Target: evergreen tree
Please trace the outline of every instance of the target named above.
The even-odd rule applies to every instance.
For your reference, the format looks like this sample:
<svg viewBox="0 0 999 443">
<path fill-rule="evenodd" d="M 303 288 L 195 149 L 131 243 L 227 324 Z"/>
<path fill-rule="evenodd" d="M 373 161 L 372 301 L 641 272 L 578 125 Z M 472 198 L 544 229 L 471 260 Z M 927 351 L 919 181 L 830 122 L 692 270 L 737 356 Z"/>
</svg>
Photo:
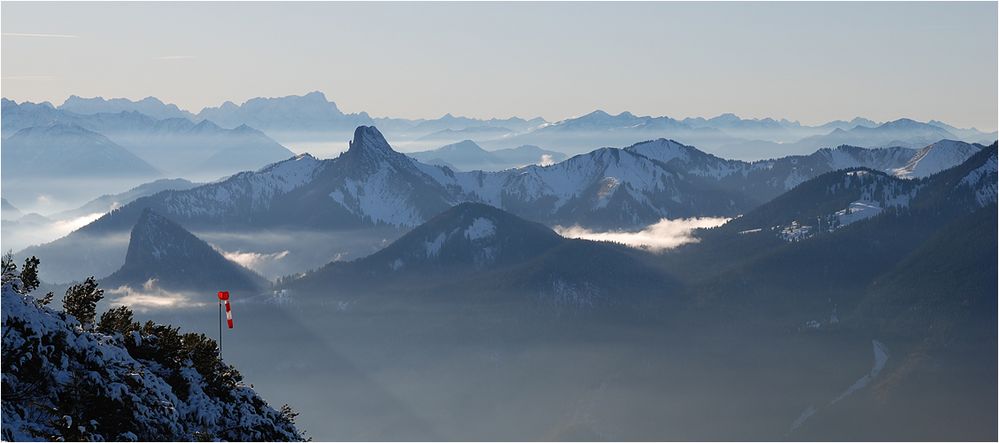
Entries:
<svg viewBox="0 0 999 443">
<path fill-rule="evenodd" d="M 121 306 L 110 309 L 102 314 L 96 328 L 98 332 L 109 334 L 119 333 L 126 334 L 139 329 L 139 325 L 133 321 L 133 311 L 127 306 Z"/>
<path fill-rule="evenodd" d="M 37 270 L 40 260 L 34 256 L 26 259 L 24 264 L 20 273 L 17 272 L 17 267 L 14 261 L 13 254 L 9 251 L 2 256 L 2 283 L 5 285 L 9 283 L 13 285 L 15 291 L 24 295 L 28 294 L 36 289 L 40 286 L 40 281 Z M 48 292 L 39 300 L 42 305 L 50 303 L 54 295 L 52 292 Z"/>
<path fill-rule="evenodd" d="M 84 329 L 88 329 L 93 325 L 96 315 L 96 305 L 103 297 L 104 290 L 99 288 L 95 279 L 92 275 L 82 283 L 72 286 L 67 290 L 63 300 L 64 311 L 68 314 L 74 316 L 83 325 Z"/>
</svg>

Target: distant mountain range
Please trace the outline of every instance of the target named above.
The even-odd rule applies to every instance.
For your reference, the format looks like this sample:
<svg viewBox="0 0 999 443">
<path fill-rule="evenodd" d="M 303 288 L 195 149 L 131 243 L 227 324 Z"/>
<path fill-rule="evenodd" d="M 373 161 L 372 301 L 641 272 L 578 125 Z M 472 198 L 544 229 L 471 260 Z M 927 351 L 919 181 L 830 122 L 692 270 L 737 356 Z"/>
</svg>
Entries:
<svg viewBox="0 0 999 443">
<path fill-rule="evenodd" d="M 96 237 L 121 235 L 131 229 L 147 207 L 194 230 L 302 229 L 328 231 L 390 227 L 408 229 L 461 202 L 483 202 L 527 219 L 551 225 L 578 225 L 600 229 L 626 229 L 643 227 L 665 218 L 740 215 L 820 174 L 844 168 L 865 167 L 893 173 L 911 165 L 918 151 L 904 148 L 868 149 L 846 146 L 818 151 L 814 154 L 750 163 L 722 159 L 667 139 L 645 142 L 622 149 L 604 148 L 548 166 L 533 166 L 496 172 L 457 172 L 447 167 L 423 164 L 393 150 L 375 127 L 358 127 L 347 151 L 335 159 L 321 160 L 303 154 L 252 172 L 243 172 L 223 180 L 184 190 L 170 190 L 136 199 L 62 239 L 24 252 L 39 255 L 73 258 L 72 251 Z M 64 278 L 82 274 L 106 275 L 114 261 L 92 260 L 82 267 L 76 260 L 48 259 L 47 270 Z M 944 158 L 959 158 L 981 148 L 956 142 L 935 144 L 928 149 L 949 151 Z M 919 168 L 922 174 L 947 165 L 945 161 Z M 105 255 L 122 257 L 125 251 Z"/>
<path fill-rule="evenodd" d="M 65 179 L 123 177 L 154 177 L 161 174 L 157 169 L 128 150 L 102 135 L 73 124 L 54 123 L 44 126 L 38 126 L 21 129 L 3 140 L 2 162 L 3 176 L 7 179 L 53 178 Z"/>
<path fill-rule="evenodd" d="M 137 186 L 127 191 L 115 194 L 105 194 L 92 200 L 77 208 L 56 213 L 49 217 L 58 220 L 65 220 L 90 215 L 96 213 L 105 213 L 131 202 L 141 197 L 152 195 L 165 190 L 185 190 L 201 185 L 178 177 L 177 179 L 160 179 Z"/>
<path fill-rule="evenodd" d="M 480 138 L 490 139 L 514 133 L 514 131 L 510 129 L 502 127 L 484 126 L 475 126 L 456 130 L 448 128 L 431 133 L 416 139 L 417 141 L 421 141 L 442 143 L 448 143 L 475 138 Z"/>
<path fill-rule="evenodd" d="M 321 92 L 314 91 L 307 94 L 270 98 L 255 98 L 238 105 L 230 102 L 193 113 L 151 97 L 140 100 L 71 97 L 57 109 L 83 115 L 129 112 L 141 113 L 155 119 L 183 118 L 193 122 L 209 120 L 225 128 L 235 128 L 244 125 L 262 130 L 281 140 L 322 140 L 342 137 L 359 125 L 376 125 L 393 139 L 423 149 L 469 139 L 491 150 L 527 145 L 536 145 L 567 153 L 584 153 L 600 147 L 629 145 L 637 141 L 661 138 L 678 140 L 723 157 L 746 160 L 807 153 L 844 144 L 865 147 L 897 147 L 920 148 L 941 139 L 959 140 L 971 143 L 990 143 L 998 138 L 996 132 L 983 132 L 973 128 L 961 129 L 936 120 L 923 123 L 904 118 L 882 123 L 859 117 L 849 121 L 838 120 L 811 127 L 788 119 L 745 119 L 729 113 L 710 118 L 696 117 L 676 119 L 665 116 L 639 116 L 628 112 L 612 115 L 601 110 L 555 122 L 548 122 L 540 118 L 477 119 L 446 114 L 438 119 L 407 119 L 369 116 L 366 112 L 344 113 Z M 54 108 L 46 103 L 35 106 Z M 85 128 L 103 132 L 81 124 Z"/>
<path fill-rule="evenodd" d="M 473 170 L 494 171 L 520 167 L 528 165 L 548 165 L 566 160 L 566 155 L 558 152 L 545 150 L 533 145 L 525 145 L 515 148 L 501 149 L 493 151 L 486 151 L 470 139 L 428 151 L 406 153 L 410 156 L 425 164 L 445 166 L 457 171 L 469 171 Z"/>
<path fill-rule="evenodd" d="M 547 122 L 539 117 L 527 120 L 517 117 L 502 119 L 495 118 L 489 119 L 479 119 L 457 116 L 448 113 L 438 119 L 420 120 L 411 121 L 413 125 L 405 130 L 412 134 L 438 134 L 447 130 L 467 132 L 490 132 L 494 134 L 502 133 L 504 129 L 511 132 L 524 132 L 540 126 Z"/>
<path fill-rule="evenodd" d="M 989 143 L 996 139 L 996 133 L 985 133 L 975 130 L 959 130 L 960 136 L 941 126 L 904 119 L 878 124 L 869 120 L 857 118 L 850 122 L 834 122 L 814 127 L 803 126 L 796 122 L 769 120 L 745 120 L 729 113 L 708 120 L 704 118 L 677 120 L 666 117 L 638 116 L 625 112 L 614 116 L 599 110 L 583 116 L 547 124 L 533 131 L 491 142 L 495 144 L 536 144 L 567 152 L 587 151 L 599 146 L 628 144 L 638 140 L 662 137 L 680 140 L 721 156 L 739 159 L 758 159 L 778 155 L 801 154 L 844 144 L 871 148 L 886 147 L 901 147 L 918 148 L 941 139 L 963 140 L 968 142 Z"/>
<path fill-rule="evenodd" d="M 84 115 L 95 114 L 115 114 L 123 112 L 137 112 L 159 120 L 175 118 L 196 119 L 195 115 L 187 111 L 182 110 L 174 104 L 166 104 L 154 97 L 147 97 L 138 101 L 134 101 L 123 98 L 114 98 L 106 100 L 102 97 L 84 98 L 72 94 L 58 109 Z"/>
<path fill-rule="evenodd" d="M 372 124 L 372 120 L 366 113 L 352 114 L 345 114 L 339 110 L 335 103 L 328 101 L 323 93 L 317 91 L 301 96 L 289 96 L 277 98 L 257 98 L 251 99 L 240 105 L 227 101 L 218 107 L 204 109 L 195 116 L 199 120 L 209 120 L 225 127 L 234 127 L 246 125 L 266 131 L 281 132 L 311 132 L 342 131 L 359 125 Z"/>
<path fill-rule="evenodd" d="M 224 129 L 209 121 L 193 122 L 185 118 L 174 118 L 159 120 L 136 111 L 124 111 L 117 113 L 79 114 L 55 108 L 48 104 L 17 103 L 3 98 L 2 110 L 4 138 L 14 138 L 22 129 L 51 127 L 66 128 L 81 128 L 89 132 L 80 132 L 79 148 L 66 131 L 59 146 L 49 142 L 41 143 L 37 156 L 47 161 L 61 161 L 53 150 L 60 146 L 69 154 L 83 149 L 94 138 L 93 133 L 99 134 L 158 170 L 166 174 L 213 178 L 243 170 L 253 169 L 288 157 L 294 154 L 259 131 L 246 126 Z M 107 174 L 139 174 L 143 169 L 120 167 Z M 11 168 L 20 169 L 20 158 L 8 160 L 5 149 L 4 160 Z M 79 170 L 87 171 L 86 163 L 81 163 Z M 89 156 L 91 163 L 102 157 Z M 26 134 L 39 134 L 37 129 Z"/>
</svg>

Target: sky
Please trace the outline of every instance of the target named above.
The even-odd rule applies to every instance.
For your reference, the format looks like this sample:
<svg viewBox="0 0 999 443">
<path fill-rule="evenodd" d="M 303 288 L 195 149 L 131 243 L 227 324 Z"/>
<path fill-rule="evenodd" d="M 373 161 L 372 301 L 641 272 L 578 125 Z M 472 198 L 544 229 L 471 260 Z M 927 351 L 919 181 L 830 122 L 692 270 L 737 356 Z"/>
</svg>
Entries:
<svg viewBox="0 0 999 443">
<path fill-rule="evenodd" d="M 881 121 L 905 117 L 926 121 L 934 118 L 961 127 L 996 130 L 999 62 L 996 2 L 888 3 L 303 3 L 2 3 L 2 96 L 19 101 L 49 101 L 57 105 L 70 95 L 139 98 L 154 96 L 194 112 L 229 100 L 238 103 L 257 96 L 283 96 L 321 90 L 345 112 L 365 112 L 378 117 L 434 118 L 447 113 L 481 118 L 519 116 L 558 120 L 599 110 L 681 118 L 732 112 L 747 118 L 787 118 L 811 125 L 859 116 Z"/>
</svg>

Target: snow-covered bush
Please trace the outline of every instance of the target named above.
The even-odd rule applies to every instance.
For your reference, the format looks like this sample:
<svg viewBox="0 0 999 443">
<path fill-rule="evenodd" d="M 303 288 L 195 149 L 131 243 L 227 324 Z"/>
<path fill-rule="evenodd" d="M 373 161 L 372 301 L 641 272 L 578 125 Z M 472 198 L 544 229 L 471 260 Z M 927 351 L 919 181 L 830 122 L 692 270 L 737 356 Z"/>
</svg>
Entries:
<svg viewBox="0 0 999 443">
<path fill-rule="evenodd" d="M 244 386 L 239 371 L 219 360 L 216 343 L 202 334 L 180 333 L 178 328 L 147 322 L 141 326 L 133 321 L 129 308 L 115 308 L 102 315 L 94 330 L 86 329 L 75 316 L 48 308 L 28 292 L 13 263 L 4 259 L 2 293 L 2 427 L 0 436 L 3 440 L 108 441 L 190 441 L 194 440 L 273 441 L 303 440 L 303 436 L 294 426 L 294 412 L 286 406 L 279 411 L 272 408 L 251 389 Z"/>
</svg>

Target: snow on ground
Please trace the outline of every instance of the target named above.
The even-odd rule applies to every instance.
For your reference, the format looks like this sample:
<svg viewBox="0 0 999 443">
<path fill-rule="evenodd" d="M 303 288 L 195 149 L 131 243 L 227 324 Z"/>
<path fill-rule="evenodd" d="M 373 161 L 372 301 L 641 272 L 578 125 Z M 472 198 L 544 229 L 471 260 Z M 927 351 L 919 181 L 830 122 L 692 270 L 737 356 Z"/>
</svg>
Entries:
<svg viewBox="0 0 999 443">
<path fill-rule="evenodd" d="M 950 140 L 942 140 L 923 148 L 903 167 L 891 172 L 901 178 L 920 178 L 929 176 L 937 172 L 959 165 L 978 152 L 978 148 L 967 143 Z"/>
<path fill-rule="evenodd" d="M 342 188 L 333 191 L 328 195 L 336 202 L 352 213 L 362 218 L 367 217 L 373 222 L 397 226 L 416 226 L 422 222 L 423 218 L 412 204 L 412 196 L 409 190 L 403 190 L 394 182 L 395 178 L 392 168 L 384 166 L 363 180 L 346 179 Z"/>
<path fill-rule="evenodd" d="M 871 201 L 856 201 L 849 204 L 848 208 L 836 212 L 835 214 L 841 226 L 845 226 L 855 222 L 879 215 L 883 210 L 878 203 Z"/>
<path fill-rule="evenodd" d="M 32 296 L 19 294 L 9 282 L 2 287 L 3 356 L 5 360 L 2 439 L 11 441 L 42 440 L 126 441 L 149 440 L 193 441 L 202 438 L 243 441 L 276 440 L 297 440 L 301 438 L 293 427 L 280 421 L 279 413 L 268 406 L 249 388 L 240 383 L 227 389 L 224 396 L 214 392 L 188 359 L 173 370 L 154 360 L 132 357 L 125 343 L 129 340 L 135 347 L 158 343 L 155 336 L 137 331 L 127 335 L 117 333 L 109 335 L 83 329 L 75 318 L 39 305 Z M 81 405 L 73 411 L 69 399 L 94 397 L 98 400 L 85 400 L 87 405 L 102 405 L 103 411 Z M 86 388 L 85 397 L 78 392 Z M 113 412 L 115 417 L 102 415 Z"/>
<path fill-rule="evenodd" d="M 425 246 L 426 254 L 427 258 L 431 258 L 439 256 L 440 251 L 444 244 L 447 236 L 445 233 L 440 233 L 435 239 L 425 242 Z"/>
<path fill-rule="evenodd" d="M 621 182 L 617 179 L 613 177 L 606 177 L 601 181 L 599 189 L 597 193 L 597 200 L 594 205 L 594 209 L 606 207 L 614 193 L 620 184 Z"/>
<path fill-rule="evenodd" d="M 997 186 L 995 177 L 997 173 L 997 155 L 992 155 L 983 165 L 971 171 L 959 182 L 957 186 L 968 186 L 975 190 L 975 198 L 978 205 L 984 207 L 997 201 Z M 984 185 L 980 184 L 983 180 L 987 180 Z"/>
<path fill-rule="evenodd" d="M 789 434 L 799 428 L 806 421 L 817 412 L 817 410 L 814 405 L 811 405 L 806 408 L 792 424 L 790 429 L 786 435 Z"/>
<path fill-rule="evenodd" d="M 844 399 L 848 396 L 864 388 L 879 375 L 886 365 L 889 355 L 886 346 L 878 340 L 872 340 L 874 362 L 870 371 L 864 375 L 842 393 L 828 403 L 828 407 Z M 819 410 L 813 405 L 809 405 L 791 425 L 785 436 L 792 433 L 803 425 L 808 419 L 816 414 Z"/>
<path fill-rule="evenodd" d="M 859 379 L 842 393 L 830 402 L 830 405 L 838 402 L 855 392 L 865 387 L 878 376 L 885 366 L 889 357 L 887 350 L 883 343 L 876 340 L 872 340 L 873 351 L 874 355 L 874 362 L 871 370 Z"/>
<path fill-rule="evenodd" d="M 473 241 L 493 236 L 496 230 L 496 226 L 490 219 L 479 217 L 474 219 L 468 228 L 464 232 L 465 237 L 469 240 Z"/>
</svg>

